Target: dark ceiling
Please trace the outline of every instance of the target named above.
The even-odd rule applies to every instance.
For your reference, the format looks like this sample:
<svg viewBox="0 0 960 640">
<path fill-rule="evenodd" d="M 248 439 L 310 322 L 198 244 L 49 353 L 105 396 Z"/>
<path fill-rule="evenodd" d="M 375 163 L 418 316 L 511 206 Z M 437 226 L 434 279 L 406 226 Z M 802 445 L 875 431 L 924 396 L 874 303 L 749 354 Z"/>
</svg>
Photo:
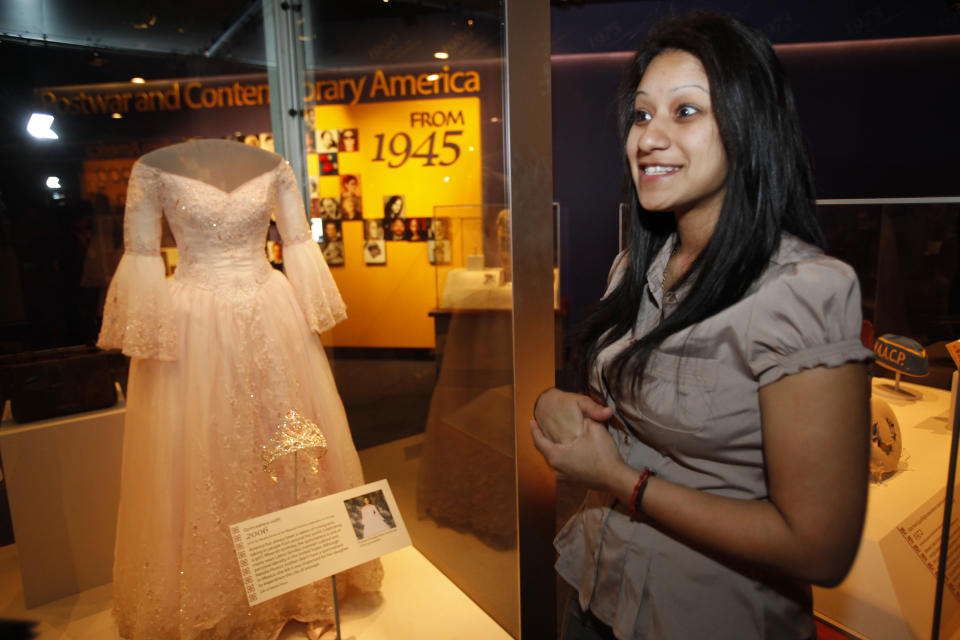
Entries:
<svg viewBox="0 0 960 640">
<path fill-rule="evenodd" d="M 264 35 L 261 0 L 0 0 L 0 68 L 4 68 L 0 92 L 0 126 L 19 128 L 20 111 L 30 108 L 34 87 L 127 81 L 134 76 L 156 79 L 262 72 L 264 68 Z M 825 42 L 960 34 L 960 0 L 712 0 L 643 0 L 621 1 L 551 0 L 551 33 L 553 54 L 597 53 L 632 50 L 652 23 L 663 17 L 697 7 L 710 7 L 730 14 L 763 30 L 774 43 Z M 302 9 L 306 24 L 310 66 L 322 69 L 433 62 L 432 53 L 440 47 L 450 51 L 453 61 L 500 56 L 503 37 L 503 6 L 495 0 L 306 0 Z"/>
<path fill-rule="evenodd" d="M 630 50 L 654 20 L 698 6 L 721 10 L 762 29 L 774 43 L 810 42 L 946 35 L 960 33 L 960 0 L 785 0 L 774 2 L 759 0 L 647 0 L 623 1 L 551 0 L 553 53 L 576 53 Z M 263 64 L 262 0 L 199 0 L 173 2 L 160 0 L 6 0 L 0 4 L 0 37 L 57 45 L 203 56 L 214 46 L 213 57 Z M 413 44 L 470 32 L 497 48 L 503 13 L 501 1 L 492 0 L 307 0 L 303 5 L 318 66 L 349 66 L 386 62 L 369 58 L 378 41 L 389 39 L 388 58 L 396 60 L 398 51 L 415 56 L 421 52 Z"/>
</svg>

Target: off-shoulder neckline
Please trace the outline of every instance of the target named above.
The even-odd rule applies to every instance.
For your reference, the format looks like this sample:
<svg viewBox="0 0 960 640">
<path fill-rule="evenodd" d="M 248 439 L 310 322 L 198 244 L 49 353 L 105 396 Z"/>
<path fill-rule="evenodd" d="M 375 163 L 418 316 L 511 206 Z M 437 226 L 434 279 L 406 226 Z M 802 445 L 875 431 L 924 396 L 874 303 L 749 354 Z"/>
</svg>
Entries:
<svg viewBox="0 0 960 640">
<path fill-rule="evenodd" d="M 275 166 L 242 182 L 232 189 L 228 190 L 222 188 L 218 186 L 194 177 L 160 168 L 138 159 L 136 164 L 162 174 L 180 178 L 206 186 L 222 194 L 229 196 L 233 194 L 259 179 L 276 171 L 287 164 L 286 160 L 281 157 Z"/>
</svg>

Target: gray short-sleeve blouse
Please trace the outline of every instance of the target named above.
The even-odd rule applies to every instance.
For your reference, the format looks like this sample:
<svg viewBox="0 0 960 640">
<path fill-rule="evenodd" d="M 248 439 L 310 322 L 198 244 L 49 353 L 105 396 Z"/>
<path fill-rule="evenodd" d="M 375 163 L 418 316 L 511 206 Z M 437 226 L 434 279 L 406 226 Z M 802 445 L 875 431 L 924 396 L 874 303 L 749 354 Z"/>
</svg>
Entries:
<svg viewBox="0 0 960 640">
<path fill-rule="evenodd" d="M 761 387 L 807 368 L 870 360 L 873 354 L 860 343 L 861 319 L 859 286 L 852 268 L 788 234 L 760 279 L 737 304 L 667 339 L 648 361 L 640 397 L 617 398 L 618 414 L 633 431 L 610 425 L 622 456 L 635 469 L 647 468 L 666 480 L 718 495 L 749 500 L 767 500 L 758 391 Z M 762 568 L 739 566 L 702 553 L 670 537 L 645 521 L 631 519 L 628 509 L 604 493 L 590 492 L 581 510 L 563 528 L 554 543 L 559 553 L 556 570 L 579 591 L 580 603 L 612 627 L 617 638 L 671 639 L 680 638 L 814 638 L 809 586 L 774 576 Z M 662 293 L 662 274 L 673 245 L 673 239 L 665 245 L 647 271 L 647 297 L 638 315 L 635 331 L 601 351 L 591 384 L 595 397 L 605 397 L 598 372 L 631 342 L 652 329 L 675 308 L 686 292 L 682 287 L 675 296 Z M 618 258 L 611 274 L 611 288 L 621 279 L 627 262 Z"/>
</svg>

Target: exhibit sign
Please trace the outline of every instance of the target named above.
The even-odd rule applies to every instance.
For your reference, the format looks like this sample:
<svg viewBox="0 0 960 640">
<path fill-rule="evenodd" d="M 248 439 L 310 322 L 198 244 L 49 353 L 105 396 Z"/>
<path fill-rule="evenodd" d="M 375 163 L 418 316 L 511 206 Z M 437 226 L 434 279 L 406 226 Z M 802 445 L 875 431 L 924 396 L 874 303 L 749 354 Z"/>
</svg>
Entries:
<svg viewBox="0 0 960 640">
<path fill-rule="evenodd" d="M 384 479 L 247 520 L 230 526 L 230 530 L 249 604 L 253 606 L 299 588 L 410 545 L 411 541 L 388 483 Z"/>
<path fill-rule="evenodd" d="M 432 216 L 435 206 L 479 203 L 481 199 L 480 101 L 476 96 L 419 100 L 409 100 L 352 105 L 320 105 L 313 109 L 313 139 L 307 142 L 315 147 L 308 156 L 308 172 L 316 181 L 314 198 L 334 200 L 329 204 L 332 213 L 339 204 L 342 219 L 379 218 L 426 218 Z M 349 210 L 343 210 L 346 199 L 351 199 Z M 327 209 L 321 208 L 318 215 L 326 218 Z"/>
<path fill-rule="evenodd" d="M 464 240 L 461 225 L 434 218 L 437 208 L 456 206 L 478 206 L 483 196 L 481 101 L 477 96 L 317 105 L 309 111 L 307 135 L 311 225 L 349 311 L 349 319 L 331 330 L 325 338 L 325 345 L 404 348 L 434 348 L 434 327 L 429 311 L 437 306 L 437 291 L 443 289 L 444 267 L 457 263 Z"/>
</svg>

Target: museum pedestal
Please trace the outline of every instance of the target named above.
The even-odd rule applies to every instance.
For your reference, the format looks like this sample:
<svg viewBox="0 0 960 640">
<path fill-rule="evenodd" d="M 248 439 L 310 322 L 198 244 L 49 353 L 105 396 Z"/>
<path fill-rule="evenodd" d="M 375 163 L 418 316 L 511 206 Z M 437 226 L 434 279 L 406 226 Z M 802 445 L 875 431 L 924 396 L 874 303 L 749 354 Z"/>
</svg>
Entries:
<svg viewBox="0 0 960 640">
<path fill-rule="evenodd" d="M 120 480 L 120 467 L 125 409 L 122 403 L 112 408 L 23 424 L 5 420 L 0 427 L 0 447 L 27 609 L 32 608 L 111 581 L 115 532 Z"/>
</svg>

